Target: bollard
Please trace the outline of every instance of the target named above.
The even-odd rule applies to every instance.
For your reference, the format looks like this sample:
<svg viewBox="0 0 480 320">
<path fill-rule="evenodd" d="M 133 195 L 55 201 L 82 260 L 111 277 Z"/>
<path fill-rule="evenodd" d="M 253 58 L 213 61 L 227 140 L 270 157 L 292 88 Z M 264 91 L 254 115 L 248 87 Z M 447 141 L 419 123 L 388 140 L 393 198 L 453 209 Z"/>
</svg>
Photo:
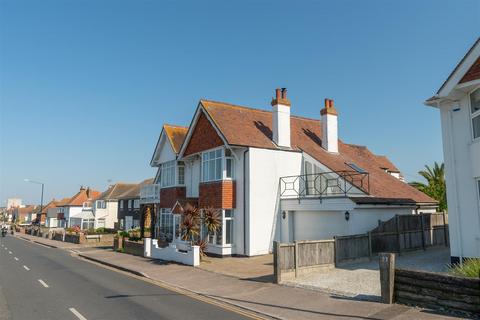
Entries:
<svg viewBox="0 0 480 320">
<path fill-rule="evenodd" d="M 391 253 L 380 253 L 379 256 L 380 281 L 381 289 L 381 303 L 392 304 L 394 299 L 394 285 L 395 263 L 395 254 Z"/>
</svg>

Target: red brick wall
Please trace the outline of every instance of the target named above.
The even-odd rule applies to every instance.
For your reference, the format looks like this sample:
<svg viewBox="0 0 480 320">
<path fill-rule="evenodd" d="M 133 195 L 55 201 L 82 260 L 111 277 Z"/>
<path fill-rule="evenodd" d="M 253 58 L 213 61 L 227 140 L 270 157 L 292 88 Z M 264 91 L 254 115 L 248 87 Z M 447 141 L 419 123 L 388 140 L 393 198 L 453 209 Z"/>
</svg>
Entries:
<svg viewBox="0 0 480 320">
<path fill-rule="evenodd" d="M 480 59 L 479 57 L 476 61 L 460 81 L 460 83 L 462 83 L 478 79 L 480 79 Z"/>
<path fill-rule="evenodd" d="M 186 188 L 184 187 L 172 187 L 168 188 L 162 188 L 160 192 L 160 207 L 163 208 L 172 208 L 176 202 L 178 200 L 187 198 L 186 197 Z"/>
<path fill-rule="evenodd" d="M 213 207 L 214 208 L 231 209 L 236 207 L 236 185 L 235 181 L 227 180 L 223 181 L 219 181 L 203 183 L 199 184 L 199 208 Z"/>
<path fill-rule="evenodd" d="M 188 155 L 192 154 L 213 148 L 220 146 L 224 144 L 222 140 L 219 136 L 214 128 L 206 117 L 202 112 L 200 115 L 191 137 L 189 142 L 186 148 L 184 155 Z"/>
</svg>

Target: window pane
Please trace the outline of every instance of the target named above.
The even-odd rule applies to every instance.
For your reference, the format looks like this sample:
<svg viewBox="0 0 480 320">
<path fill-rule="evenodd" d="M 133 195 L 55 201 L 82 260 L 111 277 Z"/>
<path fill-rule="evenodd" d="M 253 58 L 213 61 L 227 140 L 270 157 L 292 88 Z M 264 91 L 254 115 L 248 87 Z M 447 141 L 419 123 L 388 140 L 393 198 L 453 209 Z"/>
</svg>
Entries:
<svg viewBox="0 0 480 320">
<path fill-rule="evenodd" d="M 480 136 L 480 115 L 478 115 L 472 119 L 473 133 L 474 138 L 479 138 Z"/>
<path fill-rule="evenodd" d="M 226 161 L 226 174 L 227 178 L 233 178 L 233 172 L 234 170 L 233 165 L 233 161 L 235 161 L 231 158 L 227 158 Z"/>
<path fill-rule="evenodd" d="M 219 228 L 216 232 L 216 244 L 218 245 L 222 245 L 222 228 Z"/>
<path fill-rule="evenodd" d="M 232 243 L 233 235 L 233 220 L 226 220 L 226 233 L 225 238 L 226 236 L 225 243 L 226 244 L 230 244 Z"/>
<path fill-rule="evenodd" d="M 222 179 L 222 158 L 217 158 L 215 162 L 216 162 L 215 169 L 216 169 L 215 174 L 215 179 Z"/>
<path fill-rule="evenodd" d="M 215 178 L 215 161 L 213 160 L 211 161 L 208 162 L 209 169 L 208 167 L 209 173 L 208 180 L 214 180 Z"/>
<path fill-rule="evenodd" d="M 178 184 L 183 185 L 185 182 L 184 176 L 185 170 L 185 168 L 183 166 L 179 166 L 178 169 Z"/>
<path fill-rule="evenodd" d="M 470 96 L 471 106 L 471 112 L 472 114 L 478 111 L 480 111 L 480 89 L 478 89 L 473 92 L 472 92 Z"/>
<path fill-rule="evenodd" d="M 233 217 L 233 210 L 229 209 L 226 209 L 225 212 L 225 218 L 229 218 Z"/>
<path fill-rule="evenodd" d="M 217 150 L 216 151 L 216 158 L 221 158 L 222 156 L 222 151 L 223 150 L 219 149 Z"/>
</svg>

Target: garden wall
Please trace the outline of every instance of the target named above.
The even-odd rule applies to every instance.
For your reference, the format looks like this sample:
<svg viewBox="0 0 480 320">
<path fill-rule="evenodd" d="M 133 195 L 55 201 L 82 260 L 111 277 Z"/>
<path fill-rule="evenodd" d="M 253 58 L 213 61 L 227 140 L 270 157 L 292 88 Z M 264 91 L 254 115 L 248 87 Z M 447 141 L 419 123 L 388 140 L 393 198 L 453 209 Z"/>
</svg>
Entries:
<svg viewBox="0 0 480 320">
<path fill-rule="evenodd" d="M 476 314 L 480 314 L 480 278 L 469 278 L 437 273 L 416 271 L 396 268 L 394 279 L 394 296 L 395 302 L 405 304 L 434 309 L 439 309 L 458 312 L 466 312 Z"/>
</svg>

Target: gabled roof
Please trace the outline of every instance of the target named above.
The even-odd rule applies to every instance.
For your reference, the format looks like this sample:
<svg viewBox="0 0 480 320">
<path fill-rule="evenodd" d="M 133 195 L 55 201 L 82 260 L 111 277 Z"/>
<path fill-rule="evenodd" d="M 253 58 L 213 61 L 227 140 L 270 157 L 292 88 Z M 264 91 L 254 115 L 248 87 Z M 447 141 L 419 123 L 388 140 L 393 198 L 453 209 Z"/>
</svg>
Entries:
<svg viewBox="0 0 480 320">
<path fill-rule="evenodd" d="M 125 192 L 119 195 L 118 194 L 118 199 L 125 199 L 140 198 L 140 191 L 143 186 L 150 184 L 152 184 L 154 180 L 154 178 L 150 178 L 143 181 L 138 184 L 134 184 L 129 187 Z"/>
<path fill-rule="evenodd" d="M 89 201 L 95 200 L 98 196 L 100 196 L 101 192 L 87 188 L 81 188 L 79 192 L 72 197 L 64 206 L 82 206 L 84 202 Z"/>
<path fill-rule="evenodd" d="M 121 195 L 125 193 L 132 188 L 133 188 L 138 184 L 130 183 L 116 183 L 108 188 L 108 190 L 104 192 L 99 196 L 97 200 L 117 200 Z"/>
<path fill-rule="evenodd" d="M 178 154 L 185 138 L 188 130 L 188 127 L 174 125 L 164 124 L 163 128 L 175 153 Z"/>
<path fill-rule="evenodd" d="M 42 212 L 40 213 L 45 214 L 46 214 L 48 209 L 50 208 L 54 208 L 57 207 L 57 203 L 59 203 L 54 199 L 49 202 L 49 203 L 44 206 L 43 205 Z"/>
<path fill-rule="evenodd" d="M 452 91 L 456 85 L 467 82 L 478 80 L 480 79 L 480 37 L 479 37 L 460 61 L 447 78 L 437 92 L 436 95 L 426 100 L 425 104 L 434 106 L 438 100 L 447 97 Z"/>
<path fill-rule="evenodd" d="M 353 163 L 362 168 L 369 173 L 370 195 L 378 198 L 407 199 L 417 203 L 435 203 L 437 202 L 416 189 L 385 172 L 381 164 L 385 165 L 385 157 L 375 155 L 366 147 L 343 143 L 339 139 L 339 154 L 330 153 L 321 147 L 322 132 L 322 121 L 291 115 L 291 151 L 305 152 L 333 171 L 353 170 L 347 163 Z M 228 145 L 281 150 L 272 142 L 272 115 L 271 111 L 250 108 L 221 102 L 206 100 L 201 100 L 199 108 L 206 113 L 214 126 L 218 129 Z M 389 160 L 389 166 L 395 167 Z M 184 149 L 187 139 L 181 149 Z"/>
<path fill-rule="evenodd" d="M 185 139 L 186 135 L 188 131 L 188 127 L 185 127 L 176 125 L 164 124 L 162 128 L 161 132 L 156 144 L 155 149 L 150 162 L 150 166 L 154 166 L 154 161 L 156 157 L 162 142 L 164 140 L 168 141 L 171 147 L 174 154 L 177 155 L 180 151 L 182 145 Z"/>
</svg>

